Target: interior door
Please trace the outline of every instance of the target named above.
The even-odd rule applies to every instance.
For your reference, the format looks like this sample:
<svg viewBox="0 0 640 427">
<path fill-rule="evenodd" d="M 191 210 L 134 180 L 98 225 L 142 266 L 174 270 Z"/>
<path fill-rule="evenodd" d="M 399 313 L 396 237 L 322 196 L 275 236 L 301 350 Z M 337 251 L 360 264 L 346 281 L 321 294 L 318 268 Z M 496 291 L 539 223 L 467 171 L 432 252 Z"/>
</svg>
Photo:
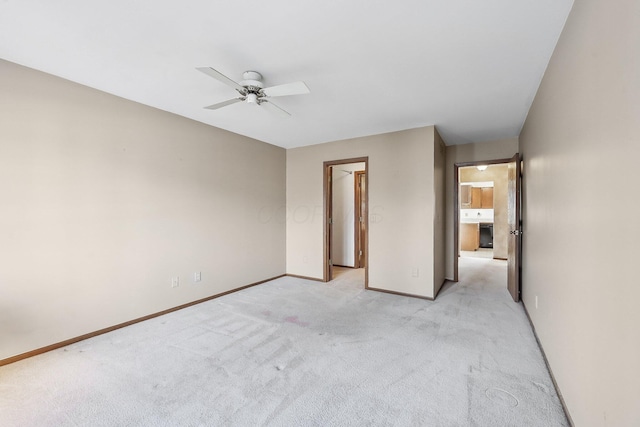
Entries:
<svg viewBox="0 0 640 427">
<path fill-rule="evenodd" d="M 510 232 L 508 242 L 508 289 L 515 303 L 520 300 L 521 286 L 520 280 L 521 262 L 521 248 L 522 228 L 520 211 L 521 207 L 521 181 L 520 156 L 517 152 L 508 164 L 508 224 Z"/>
<path fill-rule="evenodd" d="M 355 193 L 356 197 L 355 204 L 355 239 L 356 243 L 355 266 L 357 268 L 365 268 L 366 253 L 365 255 L 366 247 L 366 203 L 366 173 L 363 171 L 357 171 L 355 174 Z"/>
</svg>

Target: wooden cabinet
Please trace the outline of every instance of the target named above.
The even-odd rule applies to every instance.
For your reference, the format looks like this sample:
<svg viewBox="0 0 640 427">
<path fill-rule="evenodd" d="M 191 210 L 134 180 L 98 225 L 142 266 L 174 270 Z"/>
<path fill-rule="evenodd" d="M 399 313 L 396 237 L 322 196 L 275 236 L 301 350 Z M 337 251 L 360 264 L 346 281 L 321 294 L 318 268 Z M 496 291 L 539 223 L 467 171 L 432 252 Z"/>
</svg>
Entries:
<svg viewBox="0 0 640 427">
<path fill-rule="evenodd" d="M 470 208 L 475 209 L 493 209 L 493 187 L 473 187 L 471 190 L 471 203 Z"/>
<path fill-rule="evenodd" d="M 478 187 L 473 187 L 471 190 L 471 203 L 470 207 L 473 209 L 477 209 L 481 208 L 482 202 L 482 188 Z"/>
<path fill-rule="evenodd" d="M 493 207 L 493 187 L 484 187 L 482 188 L 481 207 L 483 209 L 492 209 Z"/>
<path fill-rule="evenodd" d="M 461 223 L 459 228 L 460 234 L 460 250 L 465 251 L 475 251 L 479 246 L 479 223 Z"/>
<path fill-rule="evenodd" d="M 461 208 L 470 208 L 471 204 L 471 198 L 472 186 L 469 184 L 461 184 L 460 187 L 460 202 Z"/>
</svg>

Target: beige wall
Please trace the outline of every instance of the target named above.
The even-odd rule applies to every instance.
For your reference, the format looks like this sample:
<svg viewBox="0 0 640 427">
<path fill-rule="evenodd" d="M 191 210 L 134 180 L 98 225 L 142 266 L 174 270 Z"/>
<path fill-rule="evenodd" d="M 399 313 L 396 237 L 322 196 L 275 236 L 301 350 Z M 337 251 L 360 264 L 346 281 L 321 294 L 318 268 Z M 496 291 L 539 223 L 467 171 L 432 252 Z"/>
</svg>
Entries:
<svg viewBox="0 0 640 427">
<path fill-rule="evenodd" d="M 508 168 L 507 164 L 498 164 L 496 165 L 489 165 L 486 170 L 481 171 L 474 167 L 466 167 L 460 168 L 460 182 L 475 182 L 492 181 L 494 184 L 493 198 L 494 220 L 494 225 L 493 258 L 507 259 L 508 255 L 508 241 L 509 231 L 507 210 L 508 182 Z"/>
<path fill-rule="evenodd" d="M 434 127 L 423 128 L 347 140 L 287 150 L 287 273 L 317 278 L 323 277 L 323 162 L 358 157 L 368 157 L 369 213 L 369 286 L 427 297 L 434 297 L 434 256 Z M 418 269 L 419 277 L 412 277 L 413 269 Z"/>
<path fill-rule="evenodd" d="M 640 206 L 636 196 L 640 173 L 637 163 L 640 150 L 640 2 L 630 0 L 613 2 L 585 0 L 575 2 L 520 136 L 524 165 L 523 300 L 530 314 L 572 418 L 576 426 L 640 426 L 640 376 L 638 369 L 640 358 L 640 282 L 638 272 L 640 224 L 631 213 Z"/>
<path fill-rule="evenodd" d="M 42 73 L 0 60 L 0 197 L 2 204 L 0 259 L 0 359 L 12 356 L 284 273 L 285 269 L 285 153 L 282 149 L 138 104 Z M 202 271 L 202 281 L 194 285 L 192 278 L 195 271 Z M 180 287 L 171 289 L 171 277 L 180 276 Z"/>
<path fill-rule="evenodd" d="M 447 146 L 446 153 L 446 197 L 445 201 L 446 205 L 446 258 L 445 262 L 446 268 L 445 272 L 447 279 L 453 279 L 454 275 L 454 191 L 455 184 L 454 177 L 454 167 L 456 163 L 480 161 L 510 158 L 518 152 L 518 138 L 512 138 L 510 139 L 479 143 L 460 145 Z"/>
</svg>

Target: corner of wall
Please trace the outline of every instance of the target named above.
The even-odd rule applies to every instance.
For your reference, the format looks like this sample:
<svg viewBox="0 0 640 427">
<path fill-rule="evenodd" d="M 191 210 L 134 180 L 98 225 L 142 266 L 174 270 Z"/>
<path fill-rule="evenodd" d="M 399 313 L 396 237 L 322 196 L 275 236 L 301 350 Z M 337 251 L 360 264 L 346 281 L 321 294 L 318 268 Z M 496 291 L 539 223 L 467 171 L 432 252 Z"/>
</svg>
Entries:
<svg viewBox="0 0 640 427">
<path fill-rule="evenodd" d="M 445 281 L 446 257 L 446 241 L 445 237 L 446 233 L 446 178 L 445 174 L 446 168 L 446 145 L 434 125 L 434 220 L 433 224 L 434 228 L 433 251 L 434 255 L 433 296 L 434 299 Z"/>
</svg>

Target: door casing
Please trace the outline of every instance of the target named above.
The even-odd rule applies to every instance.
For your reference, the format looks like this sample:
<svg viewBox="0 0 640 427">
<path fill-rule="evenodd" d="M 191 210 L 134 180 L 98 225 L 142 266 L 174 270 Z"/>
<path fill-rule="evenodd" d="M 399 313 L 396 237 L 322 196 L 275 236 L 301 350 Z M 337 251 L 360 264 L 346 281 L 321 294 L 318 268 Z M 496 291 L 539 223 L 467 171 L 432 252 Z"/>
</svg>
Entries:
<svg viewBox="0 0 640 427">
<path fill-rule="evenodd" d="M 368 157 L 353 158 L 329 161 L 323 162 L 323 267 L 323 282 L 331 281 L 333 277 L 331 258 L 332 224 L 330 223 L 332 212 L 332 181 L 331 171 L 333 166 L 352 163 L 365 163 L 365 199 L 368 204 L 369 198 L 369 170 Z M 366 234 L 364 243 L 365 263 L 365 288 L 368 288 L 369 260 L 368 258 L 369 226 L 368 214 L 364 217 Z"/>
<path fill-rule="evenodd" d="M 454 243 L 453 248 L 454 252 L 453 257 L 454 262 L 453 281 L 457 282 L 459 279 L 458 257 L 459 259 L 459 229 L 460 219 L 459 188 L 460 184 L 459 179 L 459 169 L 463 167 L 500 164 L 512 164 L 517 157 L 517 167 L 518 181 L 518 185 L 513 188 L 514 194 L 513 193 L 514 200 L 517 199 L 516 220 L 520 226 L 518 230 L 521 230 L 520 193 L 520 157 L 517 152 L 513 158 L 489 160 L 483 161 L 463 162 L 454 164 Z M 514 250 L 514 254 L 509 253 L 508 266 L 509 271 L 515 271 L 509 280 L 508 286 L 514 300 L 518 302 L 521 291 L 520 275 L 521 267 L 521 235 L 519 231 L 517 238 L 517 244 L 513 246 Z M 511 242 L 513 235 L 510 235 L 509 238 Z M 508 197 L 513 196 L 508 193 Z M 509 193 L 513 190 L 510 188 Z"/>
</svg>

